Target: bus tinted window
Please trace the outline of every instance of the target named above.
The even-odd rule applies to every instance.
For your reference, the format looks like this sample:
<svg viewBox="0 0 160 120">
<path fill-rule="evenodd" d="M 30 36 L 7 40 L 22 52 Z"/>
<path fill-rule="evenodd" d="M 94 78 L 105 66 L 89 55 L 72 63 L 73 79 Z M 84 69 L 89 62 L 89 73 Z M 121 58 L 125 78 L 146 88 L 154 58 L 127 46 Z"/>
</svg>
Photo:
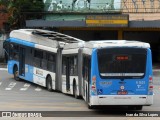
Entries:
<svg viewBox="0 0 160 120">
<path fill-rule="evenodd" d="M 56 66 L 55 61 L 56 63 L 55 54 L 48 53 L 47 56 L 48 64 L 47 65 L 47 69 L 50 71 L 55 72 Z"/>
<path fill-rule="evenodd" d="M 83 58 L 83 68 L 82 72 L 83 78 L 84 80 L 89 81 L 90 77 L 89 79 L 90 76 L 90 72 L 91 66 L 90 64 L 91 64 L 90 56 L 88 56 L 84 55 Z"/>
<path fill-rule="evenodd" d="M 70 75 L 72 76 L 76 76 L 78 73 L 78 69 L 77 71 L 78 66 L 78 62 L 77 55 L 73 55 L 75 56 L 63 56 L 62 65 L 62 74 L 65 75 L 66 75 L 67 70 L 68 70 Z"/>
<path fill-rule="evenodd" d="M 64 56 L 63 55 L 62 62 L 62 75 L 66 75 L 66 63 L 67 65 L 66 61 L 67 63 L 67 58 Z"/>
<path fill-rule="evenodd" d="M 18 60 L 19 58 L 19 45 L 11 43 L 10 46 L 10 59 Z"/>
<path fill-rule="evenodd" d="M 100 76 L 103 78 L 136 78 L 141 78 L 145 75 L 146 63 L 146 59 L 147 53 L 146 49 L 138 48 L 110 48 L 106 49 L 99 49 L 98 52 L 98 61 Z"/>
<path fill-rule="evenodd" d="M 52 61 L 51 62 L 55 61 L 55 56 L 52 54 L 48 54 L 48 61 Z"/>
<path fill-rule="evenodd" d="M 41 68 L 41 61 L 43 57 L 43 52 L 38 50 L 34 50 L 34 66 L 37 67 Z"/>
<path fill-rule="evenodd" d="M 70 71 L 70 75 L 77 75 L 77 56 L 73 56 L 69 58 Z"/>
<path fill-rule="evenodd" d="M 43 58 L 43 52 L 38 50 L 35 50 L 34 55 L 34 57 L 41 59 Z"/>
</svg>

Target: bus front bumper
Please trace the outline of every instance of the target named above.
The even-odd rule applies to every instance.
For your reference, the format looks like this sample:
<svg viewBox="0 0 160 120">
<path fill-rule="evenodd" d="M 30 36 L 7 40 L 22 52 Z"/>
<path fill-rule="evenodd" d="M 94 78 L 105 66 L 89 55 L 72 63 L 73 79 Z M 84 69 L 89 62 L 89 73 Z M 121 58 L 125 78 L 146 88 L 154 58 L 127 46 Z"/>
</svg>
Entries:
<svg viewBox="0 0 160 120">
<path fill-rule="evenodd" d="M 100 95 L 98 96 L 91 96 L 90 99 L 90 104 L 91 106 L 94 105 L 92 106 L 97 105 L 152 105 L 153 103 L 153 95 Z"/>
</svg>

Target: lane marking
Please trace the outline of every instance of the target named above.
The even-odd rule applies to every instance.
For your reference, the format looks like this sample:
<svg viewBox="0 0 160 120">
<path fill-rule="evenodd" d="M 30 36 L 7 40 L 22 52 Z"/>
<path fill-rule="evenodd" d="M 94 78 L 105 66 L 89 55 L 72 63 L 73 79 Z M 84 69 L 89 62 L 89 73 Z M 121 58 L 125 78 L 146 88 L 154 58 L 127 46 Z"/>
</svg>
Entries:
<svg viewBox="0 0 160 120">
<path fill-rule="evenodd" d="M 8 86 L 8 87 L 4 89 L 6 90 L 11 90 L 15 87 L 16 83 L 15 82 L 11 82 Z"/>
<path fill-rule="evenodd" d="M 7 71 L 9 70 L 6 68 L 0 68 L 0 70 Z"/>
<path fill-rule="evenodd" d="M 31 86 L 29 85 L 31 84 L 25 83 L 23 87 L 24 88 L 20 88 L 20 91 L 25 91 Z"/>
<path fill-rule="evenodd" d="M 0 86 L 2 83 L 3 82 L 0 82 Z"/>
<path fill-rule="evenodd" d="M 40 91 L 43 90 L 39 87 L 38 87 L 34 90 L 36 91 Z"/>
</svg>

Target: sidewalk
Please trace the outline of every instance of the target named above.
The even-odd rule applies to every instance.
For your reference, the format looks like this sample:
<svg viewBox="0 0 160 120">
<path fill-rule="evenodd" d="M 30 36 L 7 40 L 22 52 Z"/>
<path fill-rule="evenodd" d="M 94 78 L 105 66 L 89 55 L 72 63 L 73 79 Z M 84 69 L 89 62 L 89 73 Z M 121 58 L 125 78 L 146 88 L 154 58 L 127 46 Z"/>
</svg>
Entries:
<svg viewBox="0 0 160 120">
<path fill-rule="evenodd" d="M 0 63 L 0 68 L 7 68 L 7 63 Z"/>
</svg>

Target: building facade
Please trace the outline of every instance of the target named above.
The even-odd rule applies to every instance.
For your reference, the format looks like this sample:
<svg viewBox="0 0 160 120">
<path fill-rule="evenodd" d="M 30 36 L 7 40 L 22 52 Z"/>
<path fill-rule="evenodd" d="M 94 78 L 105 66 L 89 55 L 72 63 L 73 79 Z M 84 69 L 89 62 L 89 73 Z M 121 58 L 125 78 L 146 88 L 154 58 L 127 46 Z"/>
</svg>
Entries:
<svg viewBox="0 0 160 120">
<path fill-rule="evenodd" d="M 121 39 L 142 41 L 150 43 L 153 55 L 153 62 L 160 62 L 160 0 L 72 0 L 74 1 L 68 0 L 44 0 L 45 8 L 45 13 L 42 19 L 34 20 L 26 20 L 26 27 L 31 28 L 42 28 L 55 30 L 60 32 L 74 36 L 87 41 L 90 40 L 119 40 Z"/>
<path fill-rule="evenodd" d="M 3 41 L 7 38 L 7 33 L 5 31 L 6 23 L 8 19 L 8 14 L 3 12 L 4 9 L 3 6 L 0 6 L 0 62 L 3 61 L 4 55 L 3 45 Z"/>
</svg>

